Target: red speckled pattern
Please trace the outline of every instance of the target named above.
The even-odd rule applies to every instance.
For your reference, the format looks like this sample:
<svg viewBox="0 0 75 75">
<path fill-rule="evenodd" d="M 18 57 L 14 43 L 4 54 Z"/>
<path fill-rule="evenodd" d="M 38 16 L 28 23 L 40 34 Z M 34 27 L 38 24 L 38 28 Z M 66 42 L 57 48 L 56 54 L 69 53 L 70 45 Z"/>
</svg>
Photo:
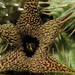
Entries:
<svg viewBox="0 0 75 75">
<path fill-rule="evenodd" d="M 56 60 L 56 59 L 53 58 L 48 50 L 48 46 L 50 45 L 51 46 L 57 36 L 59 31 L 62 26 L 67 20 L 71 18 L 72 17 L 68 17 L 73 13 L 70 13 L 67 15 L 65 17 L 53 20 L 47 22 L 42 25 L 42 24 L 38 11 L 37 6 L 37 2 L 34 0 L 28 0 L 28 2 L 26 2 L 24 6 L 24 10 L 21 15 L 20 18 L 19 18 L 16 26 L 9 24 L 9 26 L 8 28 L 7 26 L 8 24 L 2 25 L 0 26 L 0 30 L 1 36 L 11 47 L 11 50 L 9 51 L 4 55 L 3 54 L 1 58 L 0 59 L 0 72 L 9 71 L 7 70 L 22 71 L 27 71 L 35 73 L 47 73 L 51 72 L 58 73 L 74 73 L 75 75 L 75 70 L 72 69 Z M 23 48 L 22 43 L 25 43 L 21 41 L 23 36 L 24 38 L 27 35 L 32 37 L 32 38 L 36 37 L 36 38 L 39 42 L 38 46 L 35 52 L 32 56 L 33 57 L 28 57 L 24 51 L 25 49 Z M 12 47 L 13 45 L 14 47 L 13 49 Z"/>
</svg>

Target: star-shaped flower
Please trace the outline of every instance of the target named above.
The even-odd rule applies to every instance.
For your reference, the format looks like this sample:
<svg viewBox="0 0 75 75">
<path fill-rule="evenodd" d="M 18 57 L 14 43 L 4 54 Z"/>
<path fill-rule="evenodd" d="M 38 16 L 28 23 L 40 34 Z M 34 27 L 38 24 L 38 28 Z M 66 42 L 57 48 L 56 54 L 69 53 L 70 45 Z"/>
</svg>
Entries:
<svg viewBox="0 0 75 75">
<path fill-rule="evenodd" d="M 51 46 L 55 39 L 59 31 L 62 26 L 67 20 L 71 18 L 70 15 L 73 13 L 70 13 L 67 15 L 65 17 L 54 20 L 51 20 L 47 22 L 44 24 L 42 24 L 42 21 L 41 21 L 37 7 L 37 2 L 34 0 L 27 0 L 27 2 L 25 2 L 24 9 L 19 19 L 18 20 L 17 24 L 16 26 L 12 24 L 8 24 L 0 25 L 0 30 L 1 38 L 6 41 L 9 45 L 10 47 L 11 45 L 11 50 L 9 51 L 4 55 L 3 54 L 1 58 L 0 59 L 0 72 L 11 70 L 18 71 L 27 71 L 35 73 L 46 73 L 51 72 L 68 73 L 75 73 L 75 70 L 72 69 L 61 63 L 55 59 L 53 57 L 48 50 L 48 46 L 50 45 Z"/>
</svg>

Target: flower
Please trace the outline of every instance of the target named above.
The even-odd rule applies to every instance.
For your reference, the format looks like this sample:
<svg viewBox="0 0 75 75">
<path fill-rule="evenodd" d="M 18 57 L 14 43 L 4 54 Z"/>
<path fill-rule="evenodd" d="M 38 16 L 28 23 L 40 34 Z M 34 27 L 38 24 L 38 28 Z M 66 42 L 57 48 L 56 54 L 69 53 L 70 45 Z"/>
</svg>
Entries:
<svg viewBox="0 0 75 75">
<path fill-rule="evenodd" d="M 65 17 L 54 20 L 49 21 L 43 24 L 42 23 L 42 22 L 39 15 L 37 7 L 37 2 L 34 0 L 27 0 L 27 2 L 25 2 L 24 9 L 19 19 L 18 20 L 17 24 L 16 26 L 12 24 L 8 24 L 0 25 L 0 29 L 1 39 L 2 37 L 4 41 L 5 40 L 11 47 L 11 51 L 10 49 L 4 56 L 3 54 L 1 58 L 0 59 L 0 72 L 11 70 L 18 71 L 27 71 L 35 73 L 44 73 L 53 72 L 58 73 L 56 72 L 63 73 L 75 73 L 75 70 L 72 69 L 61 63 L 55 59 L 51 55 L 48 49 L 49 44 L 51 46 L 55 39 L 59 31 L 62 26 L 67 20 L 71 18 L 70 16 L 72 13 L 72 12 L 65 16 Z"/>
</svg>

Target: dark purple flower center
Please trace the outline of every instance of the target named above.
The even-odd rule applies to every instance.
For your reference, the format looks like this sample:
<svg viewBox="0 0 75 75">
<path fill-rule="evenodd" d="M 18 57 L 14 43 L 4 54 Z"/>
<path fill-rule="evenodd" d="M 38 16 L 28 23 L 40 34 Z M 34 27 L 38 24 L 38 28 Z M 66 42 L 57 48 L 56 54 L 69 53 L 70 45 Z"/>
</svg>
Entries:
<svg viewBox="0 0 75 75">
<path fill-rule="evenodd" d="M 25 52 L 28 57 L 31 57 L 35 52 L 38 46 L 39 42 L 37 39 L 38 38 L 34 38 L 32 37 L 27 35 L 27 36 L 24 37 L 22 41 L 23 41 L 24 52 Z"/>
</svg>

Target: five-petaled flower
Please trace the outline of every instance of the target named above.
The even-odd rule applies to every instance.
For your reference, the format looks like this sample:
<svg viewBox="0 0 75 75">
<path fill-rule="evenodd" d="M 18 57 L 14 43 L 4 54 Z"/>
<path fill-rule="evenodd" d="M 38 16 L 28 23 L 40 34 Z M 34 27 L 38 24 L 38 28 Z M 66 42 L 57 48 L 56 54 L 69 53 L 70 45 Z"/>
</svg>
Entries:
<svg viewBox="0 0 75 75">
<path fill-rule="evenodd" d="M 20 17 L 19 18 L 16 26 L 12 24 L 6 24 L 0 25 L 0 32 L 1 38 L 6 41 L 9 45 L 10 47 L 11 45 L 11 50 L 9 50 L 4 56 L 3 54 L 1 58 L 0 59 L 0 72 L 11 70 L 18 71 L 27 71 L 35 73 L 44 73 L 51 72 L 68 73 L 75 73 L 75 70 L 72 69 L 61 63 L 53 58 L 48 50 L 48 46 L 50 45 L 51 46 L 55 39 L 59 31 L 62 26 L 67 20 L 71 18 L 70 15 L 73 13 L 70 13 L 67 15 L 65 17 L 53 20 L 51 20 L 43 24 L 42 23 L 41 19 L 40 18 L 37 6 L 37 2 L 34 0 L 27 0 L 27 2 L 25 2 L 24 9 Z"/>
</svg>

